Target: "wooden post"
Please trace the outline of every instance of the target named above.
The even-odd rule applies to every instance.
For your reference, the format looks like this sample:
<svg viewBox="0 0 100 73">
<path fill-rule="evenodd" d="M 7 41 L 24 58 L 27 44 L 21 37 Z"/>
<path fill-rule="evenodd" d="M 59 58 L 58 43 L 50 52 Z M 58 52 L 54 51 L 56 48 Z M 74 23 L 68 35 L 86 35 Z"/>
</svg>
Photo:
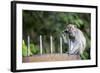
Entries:
<svg viewBox="0 0 100 73">
<path fill-rule="evenodd" d="M 40 52 L 41 56 L 43 52 L 42 43 L 42 36 L 40 34 Z"/>
<path fill-rule="evenodd" d="M 28 42 L 28 46 L 27 51 L 27 56 L 29 56 L 30 44 L 30 37 L 29 34 L 27 38 Z"/>
<path fill-rule="evenodd" d="M 53 39 L 51 34 L 50 39 L 50 45 L 51 55 L 53 52 Z"/>
<path fill-rule="evenodd" d="M 60 37 L 60 52 L 62 55 L 62 37 Z"/>
</svg>

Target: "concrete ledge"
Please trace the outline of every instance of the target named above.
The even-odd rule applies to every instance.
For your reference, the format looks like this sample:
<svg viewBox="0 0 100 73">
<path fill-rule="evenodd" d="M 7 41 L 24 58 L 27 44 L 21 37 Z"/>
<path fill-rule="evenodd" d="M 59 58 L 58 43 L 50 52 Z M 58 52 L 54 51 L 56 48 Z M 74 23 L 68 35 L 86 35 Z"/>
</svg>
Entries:
<svg viewBox="0 0 100 73">
<path fill-rule="evenodd" d="M 80 56 L 79 55 L 75 55 L 61 54 L 44 54 L 42 55 L 35 55 L 26 57 L 22 57 L 24 58 L 22 59 L 24 63 L 27 62 L 42 62 L 55 61 L 61 61 L 74 60 L 80 60 Z"/>
</svg>

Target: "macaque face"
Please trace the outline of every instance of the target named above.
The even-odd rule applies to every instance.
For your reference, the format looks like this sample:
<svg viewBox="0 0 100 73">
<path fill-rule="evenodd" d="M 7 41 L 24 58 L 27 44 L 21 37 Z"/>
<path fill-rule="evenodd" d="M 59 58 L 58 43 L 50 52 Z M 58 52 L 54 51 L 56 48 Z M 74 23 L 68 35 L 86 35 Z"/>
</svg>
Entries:
<svg viewBox="0 0 100 73">
<path fill-rule="evenodd" d="M 76 29 L 75 25 L 71 24 L 69 24 L 66 28 L 64 32 L 69 34 L 70 36 L 74 36 L 75 31 Z"/>
<path fill-rule="evenodd" d="M 67 31 L 72 32 L 70 31 L 75 31 L 74 28 L 75 30 L 75 25 L 69 24 L 66 28 Z"/>
</svg>

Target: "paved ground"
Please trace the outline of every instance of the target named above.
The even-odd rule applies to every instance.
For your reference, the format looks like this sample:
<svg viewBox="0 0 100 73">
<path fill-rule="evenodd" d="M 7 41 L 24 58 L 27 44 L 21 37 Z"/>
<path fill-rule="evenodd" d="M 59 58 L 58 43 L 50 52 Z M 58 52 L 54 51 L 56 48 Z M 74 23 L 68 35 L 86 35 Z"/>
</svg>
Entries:
<svg viewBox="0 0 100 73">
<path fill-rule="evenodd" d="M 74 55 L 60 54 L 46 54 L 42 55 L 36 55 L 27 57 L 23 57 L 23 62 L 41 62 L 54 61 L 59 61 L 72 60 L 80 60 L 80 59 L 79 55 Z"/>
</svg>

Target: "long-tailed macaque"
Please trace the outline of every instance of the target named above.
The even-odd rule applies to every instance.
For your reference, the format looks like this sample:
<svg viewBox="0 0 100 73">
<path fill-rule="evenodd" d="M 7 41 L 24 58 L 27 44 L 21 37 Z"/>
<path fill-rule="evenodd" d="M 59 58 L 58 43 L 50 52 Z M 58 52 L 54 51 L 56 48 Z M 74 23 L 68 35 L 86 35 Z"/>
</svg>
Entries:
<svg viewBox="0 0 100 73">
<path fill-rule="evenodd" d="M 63 30 L 62 36 L 64 40 L 64 43 L 68 44 L 69 48 L 68 49 L 68 54 L 71 55 L 69 54 L 74 55 L 76 54 L 81 55 L 85 49 L 86 45 L 86 39 L 84 35 L 81 30 L 76 27 L 75 25 L 71 24 L 69 24 L 64 31 Z"/>
</svg>

